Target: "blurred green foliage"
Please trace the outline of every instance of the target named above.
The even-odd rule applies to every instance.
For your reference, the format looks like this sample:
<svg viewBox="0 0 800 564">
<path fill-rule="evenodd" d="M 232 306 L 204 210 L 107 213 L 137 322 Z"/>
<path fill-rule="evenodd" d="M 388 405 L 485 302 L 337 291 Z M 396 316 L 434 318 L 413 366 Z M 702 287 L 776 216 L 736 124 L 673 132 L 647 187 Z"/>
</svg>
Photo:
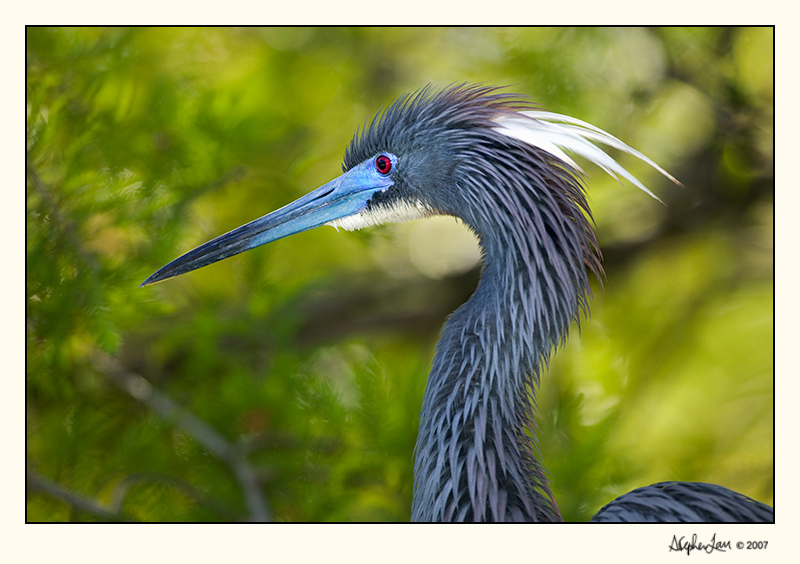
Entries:
<svg viewBox="0 0 800 564">
<path fill-rule="evenodd" d="M 216 521 L 258 518 L 297 521 L 400 521 L 409 519 L 417 419 L 437 332 L 446 315 L 471 294 L 478 268 L 429 277 L 408 256 L 432 251 L 413 244 L 413 226 L 392 226 L 352 234 L 316 229 L 150 288 L 136 288 L 155 269 L 196 245 L 285 204 L 337 175 L 343 151 L 355 128 L 401 93 L 424 86 L 469 81 L 507 85 L 553 111 L 570 114 L 600 126 L 652 157 L 687 185 L 677 189 L 637 162 L 621 160 L 668 204 L 662 205 L 591 168 L 590 193 L 608 278 L 596 287 L 591 316 L 556 355 L 539 391 L 539 443 L 565 520 L 587 520 L 602 504 L 632 488 L 667 479 L 715 482 L 773 503 L 773 30 L 768 28 L 570 29 L 168 28 L 29 28 L 27 34 L 27 407 L 28 521 Z"/>
</svg>

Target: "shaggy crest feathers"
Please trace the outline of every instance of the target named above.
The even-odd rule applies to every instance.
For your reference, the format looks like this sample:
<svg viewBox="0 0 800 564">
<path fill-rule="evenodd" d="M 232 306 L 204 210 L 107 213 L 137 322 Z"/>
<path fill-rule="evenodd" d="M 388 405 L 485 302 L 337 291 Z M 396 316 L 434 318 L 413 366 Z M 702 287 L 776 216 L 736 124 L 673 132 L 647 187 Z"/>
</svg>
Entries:
<svg viewBox="0 0 800 564">
<path fill-rule="evenodd" d="M 382 151 L 390 151 L 398 145 L 412 147 L 416 144 L 426 144 L 440 136 L 452 135 L 453 132 L 480 126 L 489 127 L 491 117 L 503 112 L 513 112 L 534 107 L 531 103 L 521 100 L 514 94 L 498 92 L 499 88 L 495 87 L 462 84 L 435 92 L 429 84 L 415 93 L 405 94 L 392 103 L 387 109 L 377 114 L 369 124 L 365 124 L 361 131 L 357 131 L 345 152 L 343 170 L 347 170 Z"/>
</svg>

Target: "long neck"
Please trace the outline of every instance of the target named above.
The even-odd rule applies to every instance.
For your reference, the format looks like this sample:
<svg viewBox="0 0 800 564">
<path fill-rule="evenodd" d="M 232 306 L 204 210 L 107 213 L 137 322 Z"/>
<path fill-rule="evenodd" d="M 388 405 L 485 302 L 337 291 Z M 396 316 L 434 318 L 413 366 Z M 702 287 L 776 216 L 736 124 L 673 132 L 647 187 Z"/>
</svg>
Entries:
<svg viewBox="0 0 800 564">
<path fill-rule="evenodd" d="M 482 278 L 473 296 L 449 317 L 439 341 L 422 406 L 415 459 L 415 476 L 412 521 L 562 521 L 548 485 L 544 467 L 539 460 L 533 411 L 539 375 L 555 345 L 565 339 L 569 325 L 585 304 L 588 290 L 584 260 L 588 247 L 586 225 L 579 219 L 570 226 L 550 226 L 543 237 L 519 236 L 535 232 L 530 225 L 522 225 L 513 233 L 491 228 L 480 236 L 485 255 Z"/>
</svg>

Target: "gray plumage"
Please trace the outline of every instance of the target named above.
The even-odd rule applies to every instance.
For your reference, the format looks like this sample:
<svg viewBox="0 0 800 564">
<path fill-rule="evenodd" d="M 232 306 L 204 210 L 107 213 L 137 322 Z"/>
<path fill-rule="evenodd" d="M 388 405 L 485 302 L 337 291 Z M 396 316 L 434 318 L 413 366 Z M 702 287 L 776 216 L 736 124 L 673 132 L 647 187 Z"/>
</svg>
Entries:
<svg viewBox="0 0 800 564">
<path fill-rule="evenodd" d="M 727 523 L 732 522 L 774 522 L 773 508 L 744 495 L 715 484 L 688 482 L 663 482 L 634 490 L 617 498 L 605 506 L 592 518 L 592 522 L 685 522 Z"/>
<path fill-rule="evenodd" d="M 160 281 L 297 232 L 325 224 L 348 229 L 443 214 L 459 218 L 477 235 L 483 254 L 482 276 L 475 293 L 447 319 L 438 343 L 421 410 L 415 457 L 412 521 L 562 521 L 536 446 L 535 393 L 552 351 L 566 339 L 570 324 L 586 311 L 590 293 L 588 272 L 602 276 L 598 246 L 578 166 L 566 152 L 581 155 L 615 177 L 621 176 L 652 196 L 648 189 L 595 144 L 602 143 L 640 158 L 677 183 L 651 160 L 600 129 L 570 117 L 538 110 L 518 97 L 486 86 L 462 85 L 435 92 L 427 89 L 402 97 L 356 134 L 345 154 L 343 175 L 299 200 L 197 248 L 157 271 L 144 284 Z M 630 503 L 646 499 L 652 487 L 623 496 L 626 505 L 609 504 L 603 513 L 608 516 L 630 515 Z M 663 497 L 663 486 L 656 507 L 667 518 L 691 514 L 678 509 L 685 496 Z M 708 507 L 725 507 L 732 516 L 736 508 L 709 500 Z M 764 517 L 764 512 L 743 511 L 742 518 Z M 729 491 L 717 486 L 704 492 L 712 496 Z M 714 520 L 712 510 L 694 513 L 701 518 Z M 671 486 L 669 492 L 683 492 L 679 486 Z"/>
</svg>

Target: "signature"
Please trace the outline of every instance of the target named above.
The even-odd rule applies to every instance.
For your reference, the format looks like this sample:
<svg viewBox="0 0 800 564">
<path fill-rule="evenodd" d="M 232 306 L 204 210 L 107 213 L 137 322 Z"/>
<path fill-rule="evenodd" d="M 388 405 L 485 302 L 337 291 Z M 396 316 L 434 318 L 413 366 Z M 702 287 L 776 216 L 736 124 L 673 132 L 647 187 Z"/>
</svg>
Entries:
<svg viewBox="0 0 800 564">
<path fill-rule="evenodd" d="M 710 554 L 715 551 L 725 552 L 731 548 L 731 541 L 716 541 L 716 534 L 713 535 L 709 543 L 704 543 L 697 540 L 697 535 L 693 534 L 690 541 L 683 536 L 679 539 L 674 535 L 672 541 L 669 546 L 670 552 L 675 551 L 685 551 L 689 556 L 693 550 L 703 551 Z"/>
</svg>

